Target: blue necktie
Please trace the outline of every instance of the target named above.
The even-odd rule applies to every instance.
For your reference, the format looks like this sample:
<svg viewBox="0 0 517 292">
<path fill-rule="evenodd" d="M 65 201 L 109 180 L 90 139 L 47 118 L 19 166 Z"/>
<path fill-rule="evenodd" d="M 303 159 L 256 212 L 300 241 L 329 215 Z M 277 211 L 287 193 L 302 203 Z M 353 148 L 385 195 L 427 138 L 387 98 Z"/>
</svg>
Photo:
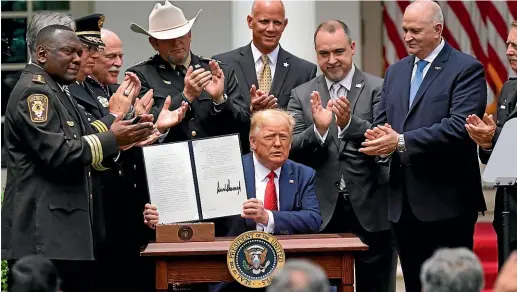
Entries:
<svg viewBox="0 0 517 292">
<path fill-rule="evenodd" d="M 411 107 L 411 106 L 420 86 L 422 82 L 423 78 L 423 71 L 426 66 L 429 62 L 425 60 L 420 60 L 416 62 L 417 68 L 417 69 L 414 76 L 412 81 L 411 82 L 410 92 L 409 107 Z"/>
</svg>

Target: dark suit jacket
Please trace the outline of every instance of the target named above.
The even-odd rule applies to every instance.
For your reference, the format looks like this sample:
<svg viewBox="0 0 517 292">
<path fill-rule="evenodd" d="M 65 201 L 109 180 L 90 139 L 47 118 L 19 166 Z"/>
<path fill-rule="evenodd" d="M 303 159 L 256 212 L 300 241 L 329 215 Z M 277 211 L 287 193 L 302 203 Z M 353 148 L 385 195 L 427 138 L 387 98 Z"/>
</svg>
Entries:
<svg viewBox="0 0 517 292">
<path fill-rule="evenodd" d="M 493 144 L 496 144 L 500 133 L 506 121 L 507 121 L 513 118 L 517 118 L 517 78 L 508 80 L 504 85 L 499 96 L 497 112 L 497 125 L 496 132 L 493 139 Z M 510 189 L 509 203 L 510 207 L 511 231 L 511 240 L 513 241 L 517 240 L 517 188 L 515 187 Z M 501 215 L 503 204 L 503 196 L 502 189 L 498 189 L 496 193 L 494 216 L 494 227 L 498 234 L 502 234 L 502 228 Z M 479 155 L 481 162 L 485 164 L 488 163 L 492 151 L 487 151 L 480 147 L 479 148 Z"/>
<path fill-rule="evenodd" d="M 32 64 L 27 64 L 9 99 L 5 119 L 5 141 L 8 152 L 6 189 L 2 209 L 2 259 L 17 259 L 29 254 L 40 254 L 50 259 L 71 260 L 94 260 L 94 235 L 92 198 L 97 194 L 93 189 L 91 166 L 119 152 L 115 137 L 111 132 L 97 133 L 84 120 L 74 105 L 57 84 L 42 68 Z M 38 112 L 41 118 L 36 120 Z M 37 101 L 41 102 L 38 107 Z"/>
<path fill-rule="evenodd" d="M 386 71 L 379 109 L 379 115 L 375 118 L 374 125 L 389 123 L 397 133 L 404 134 L 405 143 L 407 150 L 402 153 L 395 152 L 390 159 L 390 180 L 389 219 L 397 223 L 400 218 L 404 196 L 407 196 L 412 211 L 418 220 L 425 222 L 454 218 L 465 214 L 470 215 L 478 211 L 486 210 L 481 184 L 480 172 L 476 145 L 469 137 L 464 125 L 466 118 L 469 114 L 483 115 L 486 106 L 487 90 L 483 65 L 472 57 L 454 49 L 446 42 L 444 47 L 430 66 L 410 109 L 409 102 L 410 83 L 415 57 L 409 56 L 391 65 Z"/>
<path fill-rule="evenodd" d="M 315 171 L 309 167 L 287 159 L 282 168 L 279 180 L 279 195 L 280 211 L 272 211 L 274 218 L 274 235 L 303 234 L 318 233 L 322 220 L 319 205 L 315 192 Z M 256 223 L 250 219 L 243 219 L 240 215 L 229 217 L 227 222 L 228 236 L 237 236 L 244 232 L 252 230 L 256 230 Z M 255 173 L 252 153 L 243 156 L 243 165 L 248 198 L 256 198 L 255 189 Z"/>
<path fill-rule="evenodd" d="M 296 121 L 291 155 L 292 159 L 312 167 L 316 170 L 316 185 L 323 221 L 322 230 L 327 224 L 333 215 L 338 197 L 338 186 L 343 173 L 352 205 L 363 228 L 369 231 L 385 230 L 389 228 L 389 222 L 387 218 L 387 200 L 386 187 L 380 185 L 387 182 L 387 171 L 382 172 L 386 167 L 380 166 L 376 163 L 375 159 L 359 152 L 360 144 L 364 139 L 364 132 L 371 127 L 375 110 L 379 102 L 382 79 L 362 72 L 357 67 L 352 82 L 351 89 L 347 97 L 351 103 L 351 122 L 342 140 L 338 139 L 338 129 L 334 120 L 331 125 L 323 146 L 315 134 L 310 102 L 310 95 L 312 91 L 318 91 L 325 107 L 330 97 L 324 75 L 319 76 L 308 82 L 293 89 L 288 111 L 293 114 Z"/>
<path fill-rule="evenodd" d="M 318 201 L 315 194 L 315 171 L 311 168 L 287 159 L 282 168 L 279 180 L 279 193 L 280 211 L 272 211 L 274 218 L 274 235 L 303 234 L 318 233 L 322 221 Z M 250 219 L 244 219 L 240 215 L 223 218 L 215 224 L 224 224 L 228 231 L 227 236 L 237 236 L 247 231 L 256 230 L 256 223 Z M 255 198 L 255 174 L 253 156 L 249 153 L 243 157 L 243 165 L 248 198 Z M 248 291 L 248 289 L 235 282 L 221 283 L 209 285 L 209 292 L 236 291 Z"/>
<path fill-rule="evenodd" d="M 272 85 L 270 94 L 278 98 L 278 104 L 280 108 L 286 108 L 290 98 L 290 93 L 293 88 L 314 78 L 317 71 L 316 65 L 295 56 L 280 47 Z M 233 67 L 239 83 L 240 96 L 236 101 L 241 107 L 249 111 L 250 105 L 250 91 L 251 85 L 255 84 L 258 89 L 258 81 L 252 52 L 250 44 L 225 53 L 214 56 L 213 58 L 221 61 Z"/>
</svg>

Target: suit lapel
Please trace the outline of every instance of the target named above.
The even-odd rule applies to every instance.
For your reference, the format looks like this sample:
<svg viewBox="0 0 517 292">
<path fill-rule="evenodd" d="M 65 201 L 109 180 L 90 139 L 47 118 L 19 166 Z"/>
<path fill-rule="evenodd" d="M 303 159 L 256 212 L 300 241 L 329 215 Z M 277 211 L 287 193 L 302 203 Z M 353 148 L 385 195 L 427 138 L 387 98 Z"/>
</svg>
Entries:
<svg viewBox="0 0 517 292">
<path fill-rule="evenodd" d="M 85 89 L 88 93 L 90 95 L 90 99 L 96 104 L 96 107 L 100 112 L 102 116 L 106 116 L 109 112 L 109 102 L 110 96 L 104 96 L 105 94 L 101 88 L 98 88 L 90 84 L 85 82 L 84 85 Z M 103 99 L 104 104 L 105 103 L 107 102 L 108 107 L 106 107 L 101 103 L 100 99 Z M 111 92 L 117 92 L 115 91 L 117 90 L 113 91 Z"/>
<path fill-rule="evenodd" d="M 280 207 L 280 211 L 292 211 L 294 206 L 294 201 L 296 194 L 296 184 L 293 170 L 291 166 L 289 161 L 286 161 L 282 167 L 281 172 L 279 179 L 279 192 L 278 192 Z"/>
<path fill-rule="evenodd" d="M 434 61 L 431 63 L 429 68 L 419 88 L 407 115 L 411 114 L 411 112 L 416 106 L 419 103 L 427 89 L 434 80 L 445 68 L 446 64 L 451 48 L 446 42 L 445 45 Z M 409 100 L 405 102 L 409 105 Z"/>
<path fill-rule="evenodd" d="M 318 86 L 317 90 L 320 94 L 322 104 L 323 108 L 327 108 L 327 104 L 330 99 L 330 95 L 324 75 L 323 74 L 318 77 L 317 81 L 318 83 L 317 88 Z M 331 135 L 339 150 L 340 141 L 338 137 L 338 131 L 337 126 L 335 122 L 335 115 L 333 115 L 333 122 L 330 124 L 329 129 L 329 135 Z"/>
<path fill-rule="evenodd" d="M 415 57 L 411 56 L 408 60 L 406 64 L 406 69 L 402 71 L 405 72 L 406 76 L 404 76 L 401 80 L 400 84 L 402 88 L 401 87 L 402 97 L 400 98 L 401 104 L 401 106 L 403 110 L 403 114 L 407 116 L 407 114 L 409 111 L 409 103 L 410 87 L 412 72 L 414 64 Z"/>
<path fill-rule="evenodd" d="M 92 95 L 90 95 L 86 88 L 76 82 L 69 85 L 69 89 L 71 94 L 74 98 L 78 99 L 96 108 L 98 108 L 98 102 L 94 99 Z"/>
<path fill-rule="evenodd" d="M 359 95 L 360 95 L 364 88 L 364 74 L 356 67 L 351 86 L 349 93 L 347 94 L 347 98 L 350 102 L 351 106 L 351 112 L 353 113 L 355 109 Z"/>
<path fill-rule="evenodd" d="M 52 79 L 47 74 L 46 78 L 48 76 L 47 83 L 55 92 L 57 96 L 59 101 L 63 104 L 68 111 L 71 116 L 81 125 L 82 125 L 82 120 L 80 119 L 80 115 L 78 111 L 77 110 L 76 105 L 72 104 L 71 100 L 70 99 L 59 87 L 56 82 Z"/>
<path fill-rule="evenodd" d="M 275 70 L 275 74 L 273 77 L 273 81 L 270 94 L 274 95 L 275 97 L 280 98 L 281 90 L 284 84 L 284 81 L 289 71 L 290 67 L 288 62 L 289 58 L 288 54 L 280 47 L 279 48 L 278 56 Z"/>
<path fill-rule="evenodd" d="M 255 65 L 251 48 L 251 43 L 241 49 L 240 52 L 240 58 L 239 63 L 244 76 L 246 80 L 248 87 L 246 88 L 251 88 L 251 85 L 255 84 L 255 85 L 258 89 L 258 81 L 256 72 Z"/>
<path fill-rule="evenodd" d="M 243 163 L 244 175 L 247 194 L 247 199 L 256 198 L 255 174 L 253 161 L 253 157 L 251 153 L 250 153 L 242 157 Z M 254 221 L 250 219 L 245 219 L 246 225 L 247 230 L 256 230 L 256 225 Z"/>
</svg>

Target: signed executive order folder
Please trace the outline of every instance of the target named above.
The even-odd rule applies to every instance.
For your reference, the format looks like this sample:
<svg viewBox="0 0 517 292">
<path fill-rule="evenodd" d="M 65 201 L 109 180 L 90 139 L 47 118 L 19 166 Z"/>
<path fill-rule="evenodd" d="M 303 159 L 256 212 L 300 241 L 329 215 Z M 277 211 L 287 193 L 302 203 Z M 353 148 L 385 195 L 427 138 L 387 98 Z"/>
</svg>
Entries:
<svg viewBox="0 0 517 292">
<path fill-rule="evenodd" d="M 241 214 L 243 202 L 247 199 L 239 138 L 237 134 L 210 138 L 173 143 L 161 144 L 143 147 L 143 156 L 151 203 L 157 206 L 160 217 L 160 224 L 166 224 L 182 222 L 195 221 Z"/>
</svg>

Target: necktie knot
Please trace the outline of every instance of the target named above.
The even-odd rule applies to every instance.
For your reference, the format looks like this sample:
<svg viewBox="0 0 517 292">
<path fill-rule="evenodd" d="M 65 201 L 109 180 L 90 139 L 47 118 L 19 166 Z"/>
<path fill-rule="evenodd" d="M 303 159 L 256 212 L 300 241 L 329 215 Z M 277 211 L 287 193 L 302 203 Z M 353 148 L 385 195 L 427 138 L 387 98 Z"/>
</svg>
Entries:
<svg viewBox="0 0 517 292">
<path fill-rule="evenodd" d="M 268 55 L 263 54 L 261 57 L 261 59 L 264 65 L 265 64 L 269 64 L 269 59 Z"/>
<path fill-rule="evenodd" d="M 267 176 L 269 180 L 275 180 L 273 179 L 277 176 L 276 175 L 274 171 L 271 171 Z"/>
<path fill-rule="evenodd" d="M 339 97 L 339 93 L 342 87 L 344 87 L 338 82 L 336 82 L 331 85 L 331 98 L 336 99 L 340 98 Z"/>
<path fill-rule="evenodd" d="M 421 60 L 417 61 L 417 71 L 423 72 L 424 69 L 428 63 L 428 61 L 424 60 Z"/>
</svg>

